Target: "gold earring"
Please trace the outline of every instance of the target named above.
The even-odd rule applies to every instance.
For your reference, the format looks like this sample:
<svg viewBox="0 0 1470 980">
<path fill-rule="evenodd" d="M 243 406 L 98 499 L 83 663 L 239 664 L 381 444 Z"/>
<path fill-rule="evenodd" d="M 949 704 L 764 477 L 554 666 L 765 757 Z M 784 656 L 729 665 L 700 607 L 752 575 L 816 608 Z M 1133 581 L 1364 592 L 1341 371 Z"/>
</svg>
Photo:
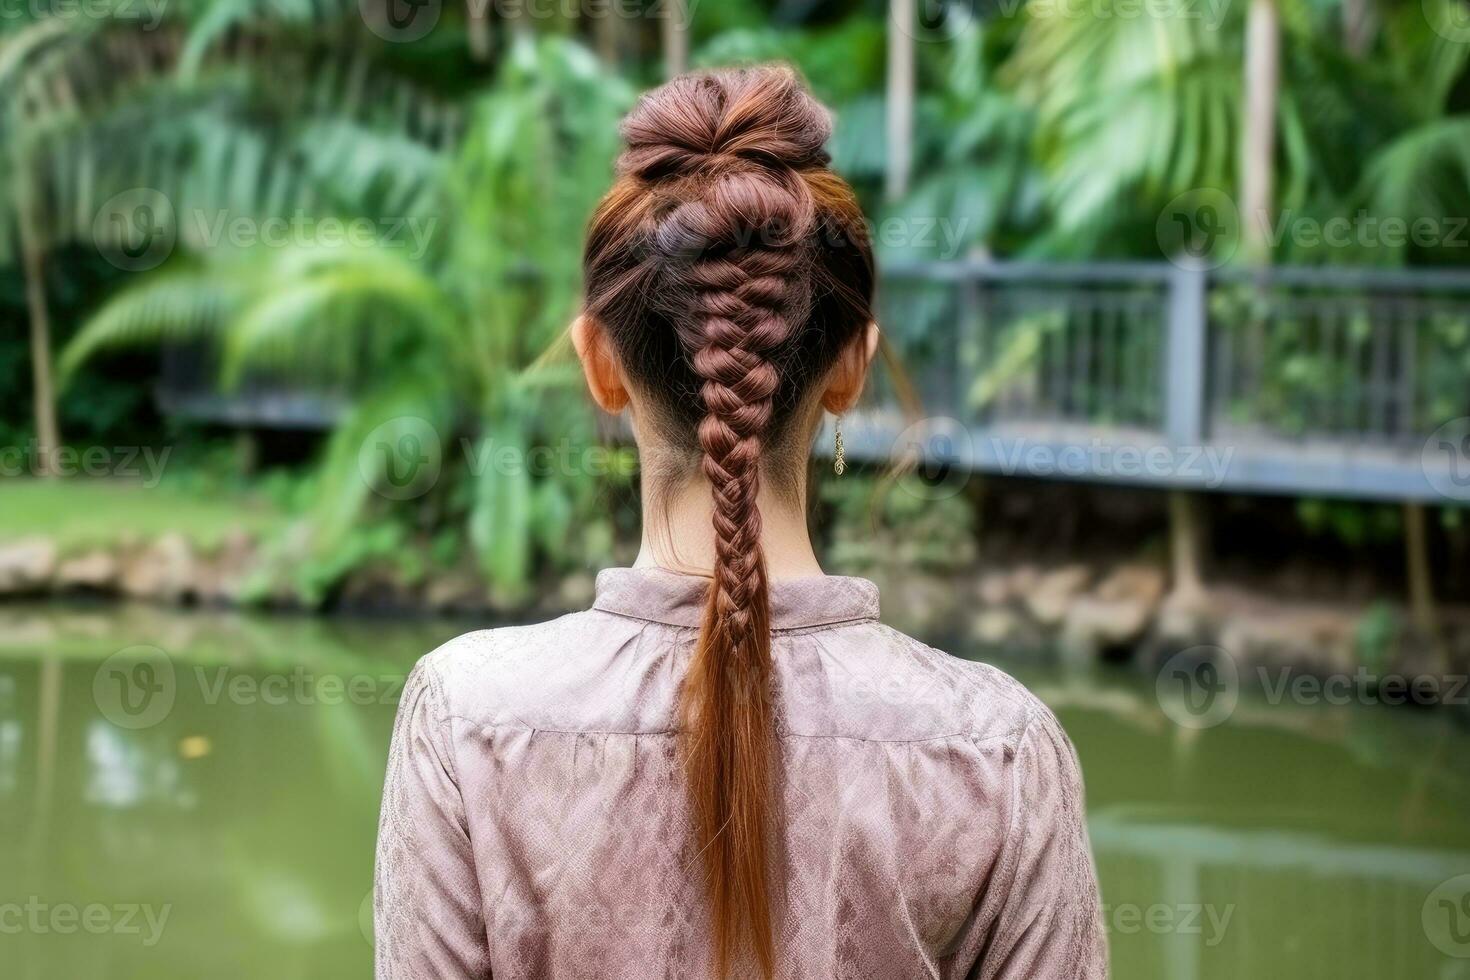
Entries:
<svg viewBox="0 0 1470 980">
<path fill-rule="evenodd" d="M 840 477 L 844 472 L 846 467 L 844 442 L 841 428 L 842 416 L 838 414 L 835 419 L 834 464 L 834 473 Z"/>
</svg>

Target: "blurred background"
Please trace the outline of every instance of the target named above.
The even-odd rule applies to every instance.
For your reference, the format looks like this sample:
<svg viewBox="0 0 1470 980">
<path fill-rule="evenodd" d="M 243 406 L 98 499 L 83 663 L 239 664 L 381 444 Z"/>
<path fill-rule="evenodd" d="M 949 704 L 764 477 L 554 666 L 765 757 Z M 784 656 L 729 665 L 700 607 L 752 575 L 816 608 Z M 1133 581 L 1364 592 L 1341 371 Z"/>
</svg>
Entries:
<svg viewBox="0 0 1470 980">
<path fill-rule="evenodd" d="M 404 674 L 419 655 L 460 632 L 585 607 L 596 571 L 636 553 L 638 470 L 624 430 L 592 415 L 561 333 L 578 305 L 581 229 L 610 177 L 618 119 L 641 90 L 684 68 L 785 59 L 836 112 L 833 163 L 860 191 L 880 260 L 882 326 L 904 369 L 880 371 L 864 407 L 844 421 L 849 472 L 831 477 L 830 429 L 816 443 L 813 518 L 826 568 L 878 580 L 888 621 L 962 657 L 992 660 L 1030 684 L 1061 716 L 1082 761 L 1117 978 L 1470 978 L 1470 9 L 1463 0 L 359 0 L 0 0 L 0 785 L 0 962 L 13 978 L 358 978 L 370 973 L 372 851 L 388 736 Z"/>
</svg>

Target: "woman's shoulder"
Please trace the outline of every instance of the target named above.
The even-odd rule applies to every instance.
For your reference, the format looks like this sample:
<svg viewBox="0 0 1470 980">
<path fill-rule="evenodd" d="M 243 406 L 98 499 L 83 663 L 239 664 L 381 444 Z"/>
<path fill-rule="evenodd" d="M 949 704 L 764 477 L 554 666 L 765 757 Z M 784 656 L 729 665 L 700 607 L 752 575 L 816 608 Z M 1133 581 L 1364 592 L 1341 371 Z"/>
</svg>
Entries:
<svg viewBox="0 0 1470 980">
<path fill-rule="evenodd" d="M 593 609 L 538 623 L 477 630 L 461 634 L 425 655 L 416 667 L 440 692 L 446 715 L 472 723 L 550 730 L 639 734 L 665 733 L 673 730 L 678 681 L 676 633 L 691 638 L 694 632 L 653 625 Z M 784 734 L 897 742 L 956 737 L 1016 746 L 1028 729 L 1054 730 L 1058 723 L 1044 703 L 1015 678 L 995 665 L 953 656 L 873 619 L 859 623 L 788 634 L 777 641 L 775 653 Z"/>
<path fill-rule="evenodd" d="M 875 740 L 906 741 L 962 736 L 977 741 L 1000 739 L 1014 744 L 1035 722 L 1055 723 L 1050 709 L 1019 681 L 995 665 L 954 656 L 876 620 L 813 635 L 808 644 L 797 643 L 793 655 L 783 667 L 783 681 L 792 691 L 793 732 L 808 729 L 814 734 L 838 734 Z M 803 645 L 812 652 L 801 656 Z"/>
<path fill-rule="evenodd" d="M 472 724 L 558 731 L 653 733 L 668 728 L 668 714 L 639 682 L 645 671 L 625 669 L 634 661 L 662 654 L 665 645 L 653 641 L 637 623 L 594 610 L 583 610 L 538 623 L 474 630 L 455 637 L 423 656 L 414 670 L 430 675 L 442 692 L 448 715 Z"/>
</svg>

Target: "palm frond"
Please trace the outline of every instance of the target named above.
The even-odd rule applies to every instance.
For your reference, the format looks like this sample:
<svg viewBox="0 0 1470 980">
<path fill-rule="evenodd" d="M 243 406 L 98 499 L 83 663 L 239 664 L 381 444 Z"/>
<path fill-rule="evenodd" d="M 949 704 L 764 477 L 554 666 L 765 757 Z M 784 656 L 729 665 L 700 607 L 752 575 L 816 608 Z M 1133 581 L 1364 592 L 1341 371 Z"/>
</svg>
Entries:
<svg viewBox="0 0 1470 980">
<path fill-rule="evenodd" d="M 1378 214 L 1408 219 L 1467 213 L 1463 209 L 1470 200 L 1470 116 L 1454 116 L 1424 124 L 1407 131 L 1370 158 L 1364 170 L 1363 193 Z"/>
<path fill-rule="evenodd" d="M 81 364 L 104 351 L 133 347 L 146 347 L 215 335 L 243 305 L 244 295 L 203 270 L 193 269 L 185 271 L 173 271 L 148 278 L 116 295 L 85 322 L 58 358 L 58 382 L 64 388 Z"/>
</svg>

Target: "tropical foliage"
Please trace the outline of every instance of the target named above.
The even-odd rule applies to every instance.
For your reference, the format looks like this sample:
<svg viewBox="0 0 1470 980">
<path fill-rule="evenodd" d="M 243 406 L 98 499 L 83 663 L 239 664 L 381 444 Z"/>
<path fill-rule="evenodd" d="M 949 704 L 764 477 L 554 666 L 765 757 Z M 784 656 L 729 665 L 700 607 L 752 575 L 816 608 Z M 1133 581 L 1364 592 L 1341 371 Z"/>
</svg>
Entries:
<svg viewBox="0 0 1470 980">
<path fill-rule="evenodd" d="M 564 395 L 578 378 L 571 360 L 547 355 L 572 314 L 578 290 L 577 239 L 599 191 L 609 182 L 618 118 L 630 103 L 629 88 L 606 75 L 584 49 L 554 38 L 518 40 L 493 88 L 470 104 L 463 139 L 438 164 L 444 170 L 430 197 L 404 214 L 380 211 L 371 241 L 326 238 L 319 223 L 280 247 L 198 248 L 116 296 L 83 326 L 61 360 L 64 375 L 101 348 L 209 336 L 221 349 L 221 384 L 229 388 L 254 372 L 343 393 L 347 406 L 325 449 L 315 526 L 320 545 L 331 549 L 376 502 L 437 497 L 431 510 L 445 520 L 461 521 L 489 579 L 510 597 L 529 583 L 534 546 L 566 563 L 603 555 L 611 532 L 603 522 L 576 520 L 591 513 L 598 485 L 574 466 L 538 465 L 532 446 L 563 440 L 570 459 L 591 442 L 586 413 Z M 393 469 L 408 463 L 451 478 L 406 486 Z"/>
<path fill-rule="evenodd" d="M 1243 118 L 1246 3 L 1206 5 L 1179 0 L 1142 15 L 1121 1 L 1090 5 L 1093 16 L 1066 16 L 1069 4 L 1030 3 L 1015 48 L 1003 66 L 1002 77 L 1035 112 L 1035 156 L 1045 175 L 1050 217 L 1046 252 L 1084 255 L 1148 253 L 1154 242 L 1153 218 L 1176 196 L 1203 187 L 1234 194 L 1240 184 L 1239 149 Z M 1353 53 L 1344 37 L 1342 5 L 1281 0 L 1282 64 L 1275 123 L 1279 133 L 1273 216 L 1241 215 L 1242 221 L 1323 221 L 1336 215 L 1438 219 L 1464 213 L 1470 181 L 1464 92 L 1467 45 L 1435 30 L 1430 18 L 1441 2 L 1379 9 L 1382 24 L 1368 45 Z M 1353 248 L 1306 242 L 1276 233 L 1279 258 L 1297 261 L 1402 263 L 1413 245 L 1355 241 Z M 1463 257 L 1446 248 L 1430 248 L 1424 258 L 1463 262 Z"/>
<path fill-rule="evenodd" d="M 326 396 L 340 408 L 310 476 L 315 578 L 412 535 L 458 545 L 504 595 L 521 596 L 543 565 L 601 561 L 612 536 L 599 485 L 576 465 L 530 466 L 530 447 L 565 440 L 555 458 L 575 460 L 592 435 L 559 337 L 577 302 L 579 233 L 616 152 L 614 121 L 639 87 L 660 77 L 658 16 L 599 21 L 593 14 L 495 19 L 446 4 L 431 33 L 396 44 L 374 25 L 378 0 L 196 0 L 166 6 L 157 24 L 93 6 L 87 15 L 0 21 L 0 319 L 54 324 L 64 405 L 96 398 L 95 374 L 124 351 L 203 345 L 216 353 L 220 391 L 242 391 L 265 378 Z M 1247 3 L 1033 0 L 1018 4 L 919 4 L 942 15 L 918 41 L 912 180 L 902 194 L 887 197 L 886 1 L 692 4 L 694 65 L 785 59 L 801 67 L 840 121 L 831 154 L 863 196 L 883 259 L 1160 257 L 1156 218 L 1172 200 L 1205 187 L 1234 196 L 1240 183 Z M 1454 216 L 1470 214 L 1470 54 L 1451 0 L 1392 6 L 1365 0 L 1278 0 L 1282 50 L 1271 234 L 1275 261 L 1371 264 L 1464 264 L 1453 240 L 1333 244 L 1289 233 L 1289 223 L 1342 217 L 1428 219 L 1450 234 Z M 1052 321 L 1040 315 L 1015 328 L 973 390 L 981 404 L 1044 351 Z M 913 355 L 932 350 L 955 315 L 950 296 L 914 291 L 889 331 Z M 1270 364 L 1285 402 L 1334 383 L 1331 368 L 1294 349 Z M 18 375 L 26 358 L 21 330 L 0 338 L 0 378 Z M 438 476 L 426 485 L 402 486 L 403 453 Z M 31 423 L 18 409 L 0 405 L 0 433 Z M 363 527 L 401 529 L 365 545 Z"/>
</svg>

